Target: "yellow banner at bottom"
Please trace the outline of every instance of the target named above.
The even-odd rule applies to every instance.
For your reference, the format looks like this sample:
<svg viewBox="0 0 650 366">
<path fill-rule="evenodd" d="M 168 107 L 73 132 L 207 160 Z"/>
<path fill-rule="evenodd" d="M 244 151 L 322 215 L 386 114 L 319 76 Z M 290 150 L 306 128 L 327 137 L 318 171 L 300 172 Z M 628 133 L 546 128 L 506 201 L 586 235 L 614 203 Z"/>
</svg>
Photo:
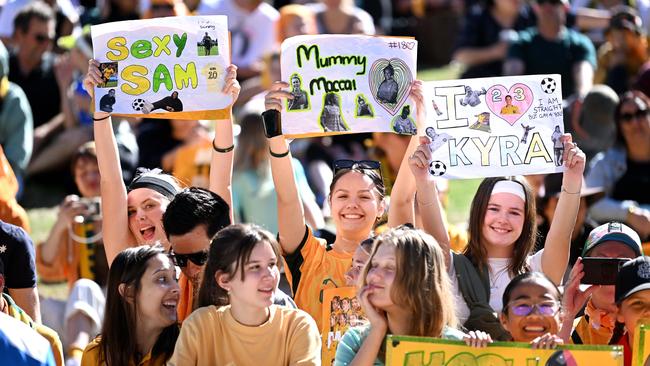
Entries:
<svg viewBox="0 0 650 366">
<path fill-rule="evenodd" d="M 621 346 L 599 346 L 565 345 L 552 350 L 533 350 L 528 343 L 504 342 L 496 342 L 485 348 L 475 348 L 466 346 L 464 342 L 420 337 L 387 336 L 386 354 L 386 366 L 527 366 L 588 366 L 592 365 L 605 366 L 623 366 L 623 350 Z"/>
</svg>

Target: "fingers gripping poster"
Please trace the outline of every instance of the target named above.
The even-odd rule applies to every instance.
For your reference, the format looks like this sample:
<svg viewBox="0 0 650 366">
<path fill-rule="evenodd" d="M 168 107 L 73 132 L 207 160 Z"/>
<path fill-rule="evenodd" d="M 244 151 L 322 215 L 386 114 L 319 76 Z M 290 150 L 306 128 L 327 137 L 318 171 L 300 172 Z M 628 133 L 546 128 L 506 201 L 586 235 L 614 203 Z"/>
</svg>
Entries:
<svg viewBox="0 0 650 366">
<path fill-rule="evenodd" d="M 527 174 L 554 173 L 563 171 L 563 143 L 560 139 L 564 130 L 560 75 L 554 74 L 425 82 L 424 86 L 427 115 L 425 133 L 431 140 L 432 161 L 430 167 L 431 174 L 445 178 L 469 178 Z"/>
<path fill-rule="evenodd" d="M 290 84 L 289 91 L 293 97 L 286 100 L 282 114 L 282 130 L 285 135 L 295 137 L 365 132 L 391 132 L 410 135 L 416 134 L 415 106 L 409 97 L 411 85 L 416 76 L 417 41 L 410 38 L 360 36 L 345 35 L 294 36 L 283 42 L 281 48 L 281 69 L 282 79 Z"/>
<path fill-rule="evenodd" d="M 386 365 L 413 366 L 585 366 L 589 365 L 608 366 L 623 366 L 623 350 L 621 346 L 592 345 L 568 345 L 560 346 L 556 349 L 532 349 L 530 344 L 511 342 L 496 342 L 484 348 L 478 348 L 467 346 L 464 342 L 429 338 L 396 336 L 388 335 L 386 349 Z"/>
<path fill-rule="evenodd" d="M 100 63 L 99 68 L 103 82 L 95 87 L 95 109 L 123 116 L 146 116 L 150 118 L 206 119 L 224 118 L 229 115 L 228 107 L 232 101 L 232 97 L 221 93 L 225 83 L 225 70 L 230 62 L 229 42 L 226 16 L 205 16 L 201 17 L 172 17 L 100 24 L 91 27 L 95 59 Z"/>
</svg>

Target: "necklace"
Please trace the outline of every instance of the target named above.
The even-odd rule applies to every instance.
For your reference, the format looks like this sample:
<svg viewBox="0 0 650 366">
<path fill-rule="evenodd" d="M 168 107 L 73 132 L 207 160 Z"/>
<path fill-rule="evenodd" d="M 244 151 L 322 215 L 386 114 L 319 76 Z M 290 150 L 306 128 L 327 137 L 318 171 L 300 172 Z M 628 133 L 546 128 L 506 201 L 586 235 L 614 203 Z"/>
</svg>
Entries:
<svg viewBox="0 0 650 366">
<path fill-rule="evenodd" d="M 497 287 L 496 285 L 498 281 L 503 274 L 507 272 L 508 268 L 507 266 L 506 266 L 494 274 L 493 279 L 490 279 L 490 290 L 492 291 L 497 289 Z M 490 273 L 492 272 L 491 270 Z"/>
</svg>

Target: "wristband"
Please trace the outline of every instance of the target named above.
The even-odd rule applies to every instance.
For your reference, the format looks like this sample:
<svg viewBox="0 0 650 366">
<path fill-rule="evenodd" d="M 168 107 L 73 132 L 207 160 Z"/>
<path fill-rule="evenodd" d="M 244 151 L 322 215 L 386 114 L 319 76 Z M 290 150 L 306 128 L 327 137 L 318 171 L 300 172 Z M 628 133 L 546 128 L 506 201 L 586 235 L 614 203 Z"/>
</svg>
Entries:
<svg viewBox="0 0 650 366">
<path fill-rule="evenodd" d="M 107 119 L 111 116 L 109 115 L 106 116 L 101 118 L 95 118 L 93 115 L 93 121 L 97 122 L 100 121 Z"/>
<path fill-rule="evenodd" d="M 562 186 L 561 191 L 562 192 L 573 195 L 580 194 L 581 192 L 580 188 L 577 192 L 570 192 L 565 189 L 564 186 Z"/>
<path fill-rule="evenodd" d="M 214 139 L 212 145 L 215 152 L 222 153 L 227 153 L 233 150 L 234 148 L 234 144 L 228 147 L 224 148 L 218 148 L 215 143 L 215 141 Z"/>
<path fill-rule="evenodd" d="M 265 136 L 268 138 L 276 137 L 282 134 L 281 115 L 279 111 L 271 109 L 262 113 L 264 128 Z"/>
<path fill-rule="evenodd" d="M 278 158 L 286 157 L 289 153 L 290 152 L 288 148 L 287 151 L 283 153 L 275 153 L 269 148 L 270 155 L 273 157 Z"/>
</svg>

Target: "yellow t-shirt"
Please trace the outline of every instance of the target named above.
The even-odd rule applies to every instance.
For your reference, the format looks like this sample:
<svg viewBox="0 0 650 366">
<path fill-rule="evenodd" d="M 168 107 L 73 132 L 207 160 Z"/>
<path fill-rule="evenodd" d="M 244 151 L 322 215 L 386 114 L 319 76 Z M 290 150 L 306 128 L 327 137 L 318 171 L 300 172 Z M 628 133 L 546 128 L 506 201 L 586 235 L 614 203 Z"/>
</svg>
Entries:
<svg viewBox="0 0 650 366">
<path fill-rule="evenodd" d="M 319 332 L 313 320 L 303 311 L 274 305 L 270 307 L 270 316 L 268 321 L 259 326 L 252 327 L 243 325 L 233 319 L 229 305 L 218 308 L 214 306 L 203 307 L 193 312 L 184 322 L 173 355 L 168 363 L 169 366 L 202 365 L 208 366 L 217 365 L 320 365 L 321 347 Z"/>
<path fill-rule="evenodd" d="M 213 148 L 212 147 L 212 141 L 201 141 L 193 144 L 180 147 L 177 151 L 173 164 L 172 173 L 175 177 L 188 186 L 194 186 L 208 189 L 209 183 L 209 176 L 210 166 Z"/>
<path fill-rule="evenodd" d="M 100 360 L 101 348 L 101 336 L 98 336 L 90 342 L 84 350 L 81 362 L 81 366 L 105 366 L 105 362 L 103 359 L 103 355 Z M 164 366 L 166 361 L 164 355 L 161 355 L 153 360 L 150 352 L 136 365 L 139 366 Z M 132 361 L 129 365 L 135 365 Z"/>
<path fill-rule="evenodd" d="M 517 106 L 513 105 L 506 105 L 501 108 L 500 114 L 504 115 L 507 114 L 520 114 L 519 109 Z"/>
<path fill-rule="evenodd" d="M 328 288 L 345 286 L 345 274 L 352 264 L 352 254 L 336 252 L 324 239 L 314 237 L 310 229 L 306 227 L 306 232 L 301 244 L 295 252 L 284 256 L 289 270 L 285 273 L 294 293 L 294 300 L 297 306 L 311 315 L 315 320 L 320 330 L 322 318 L 322 291 Z"/>
</svg>

